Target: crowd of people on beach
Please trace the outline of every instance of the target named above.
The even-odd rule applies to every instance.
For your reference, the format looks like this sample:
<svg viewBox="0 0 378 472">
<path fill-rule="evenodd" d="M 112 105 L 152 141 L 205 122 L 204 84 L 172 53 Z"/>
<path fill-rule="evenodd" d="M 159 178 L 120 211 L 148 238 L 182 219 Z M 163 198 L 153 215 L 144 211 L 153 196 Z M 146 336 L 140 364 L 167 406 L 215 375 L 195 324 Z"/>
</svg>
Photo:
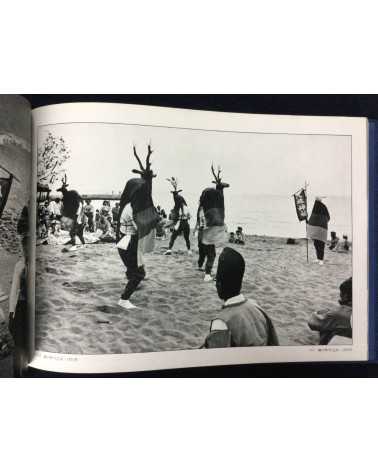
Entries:
<svg viewBox="0 0 378 472">
<path fill-rule="evenodd" d="M 151 169 L 150 158 L 153 150 L 148 145 L 148 154 L 144 165 L 134 149 L 140 169 L 132 171 L 141 177 L 129 179 L 119 200 L 112 206 L 109 200 L 104 200 L 100 209 L 95 209 L 90 199 L 83 201 L 77 191 L 67 191 L 67 179 L 62 179 L 63 185 L 59 190 L 63 197 L 41 203 L 38 208 L 38 229 L 40 236 L 58 233 L 62 227 L 69 228 L 70 240 L 66 242 L 76 250 L 76 236 L 85 245 L 84 233 L 101 232 L 102 241 L 115 242 L 120 258 L 126 269 L 127 282 L 117 304 L 127 310 L 137 308 L 130 299 L 141 282 L 147 278 L 144 256 L 154 248 L 154 239 L 169 240 L 164 256 L 172 255 L 177 238 L 184 237 L 188 256 L 192 256 L 190 221 L 192 217 L 185 199 L 175 177 L 166 178 L 172 187 L 173 207 L 169 214 L 162 208 L 154 205 L 152 194 L 152 182 L 156 176 Z M 212 321 L 203 347 L 279 345 L 278 339 L 273 322 L 265 311 L 255 302 L 242 296 L 242 285 L 245 269 L 245 262 L 242 254 L 225 244 L 244 246 L 246 241 L 242 226 L 238 226 L 235 231 L 228 233 L 225 220 L 224 190 L 230 186 L 222 180 L 220 167 L 216 173 L 211 165 L 214 186 L 205 188 L 200 195 L 193 234 L 197 236 L 198 255 L 197 269 L 204 272 L 204 283 L 215 281 L 218 295 L 223 302 L 222 310 Z M 333 312 L 318 312 L 311 317 L 309 324 L 311 329 L 319 331 L 321 342 L 330 342 L 335 335 L 351 337 L 352 280 L 348 279 L 340 285 L 340 309 Z M 328 209 L 321 198 L 317 196 L 310 218 L 306 220 L 307 236 L 313 240 L 318 264 L 323 266 L 330 216 Z M 342 242 L 332 230 L 329 246 L 330 251 L 349 252 L 350 246 L 347 236 L 343 235 Z M 217 247 L 224 247 L 219 256 L 215 278 L 213 272 Z"/>
<path fill-rule="evenodd" d="M 100 209 L 95 209 L 90 199 L 86 199 L 81 206 L 76 223 L 83 227 L 83 232 L 94 233 L 100 230 L 105 235 L 111 233 L 115 233 L 119 215 L 119 202 L 115 202 L 113 207 L 109 200 L 104 200 Z M 46 238 L 49 234 L 56 235 L 60 234 L 61 230 L 70 226 L 64 224 L 64 219 L 62 220 L 63 201 L 58 197 L 51 200 L 46 200 L 38 204 L 37 213 L 37 234 L 39 238 Z"/>
</svg>

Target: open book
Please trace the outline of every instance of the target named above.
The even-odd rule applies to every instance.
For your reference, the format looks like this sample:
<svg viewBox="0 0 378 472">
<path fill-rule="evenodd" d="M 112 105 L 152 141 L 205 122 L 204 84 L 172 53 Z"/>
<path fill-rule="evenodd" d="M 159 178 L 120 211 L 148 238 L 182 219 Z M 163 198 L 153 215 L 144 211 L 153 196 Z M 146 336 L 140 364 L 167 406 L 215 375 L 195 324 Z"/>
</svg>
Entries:
<svg viewBox="0 0 378 472">
<path fill-rule="evenodd" d="M 375 333 L 374 314 L 369 308 L 368 214 L 369 210 L 369 138 L 374 139 L 374 125 L 364 118 L 253 115 L 96 103 L 54 105 L 31 111 L 27 103 L 17 97 L 0 97 L 0 141 L 1 191 L 0 252 L 3 326 L 10 326 L 19 348 L 27 346 L 26 364 L 41 370 L 76 373 L 102 373 L 248 363 L 375 360 Z"/>
</svg>

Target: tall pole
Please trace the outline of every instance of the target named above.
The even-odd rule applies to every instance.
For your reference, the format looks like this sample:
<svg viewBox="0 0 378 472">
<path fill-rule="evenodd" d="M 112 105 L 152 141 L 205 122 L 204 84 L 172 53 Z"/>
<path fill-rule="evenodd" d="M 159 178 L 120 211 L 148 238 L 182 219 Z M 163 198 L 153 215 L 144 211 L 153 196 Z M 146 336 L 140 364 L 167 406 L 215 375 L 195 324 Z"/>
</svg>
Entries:
<svg viewBox="0 0 378 472">
<path fill-rule="evenodd" d="M 307 259 L 307 263 L 309 263 L 309 253 L 308 240 L 307 233 L 308 215 L 308 208 L 307 201 L 308 203 L 307 195 L 307 191 L 308 183 L 309 182 L 305 181 L 305 186 L 306 204 L 306 215 L 307 213 L 306 222 L 306 249 Z"/>
</svg>

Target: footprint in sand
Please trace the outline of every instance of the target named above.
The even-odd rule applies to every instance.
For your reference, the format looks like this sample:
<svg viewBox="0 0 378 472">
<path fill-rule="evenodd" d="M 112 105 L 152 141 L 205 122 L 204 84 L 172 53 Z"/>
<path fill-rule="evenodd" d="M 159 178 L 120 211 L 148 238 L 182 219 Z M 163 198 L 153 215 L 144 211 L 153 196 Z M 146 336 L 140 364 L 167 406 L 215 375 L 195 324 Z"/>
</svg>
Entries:
<svg viewBox="0 0 378 472">
<path fill-rule="evenodd" d="M 115 314 L 119 314 L 124 312 L 121 307 L 116 306 L 102 305 L 99 305 L 95 306 L 95 309 L 103 313 Z"/>
<path fill-rule="evenodd" d="M 159 297 L 153 302 L 157 303 L 162 304 L 166 302 L 166 297 Z"/>
<path fill-rule="evenodd" d="M 51 274 L 57 275 L 61 275 L 66 276 L 64 275 L 69 275 L 69 272 L 63 269 L 59 268 L 51 267 L 47 266 L 45 269 L 45 272 Z"/>
</svg>

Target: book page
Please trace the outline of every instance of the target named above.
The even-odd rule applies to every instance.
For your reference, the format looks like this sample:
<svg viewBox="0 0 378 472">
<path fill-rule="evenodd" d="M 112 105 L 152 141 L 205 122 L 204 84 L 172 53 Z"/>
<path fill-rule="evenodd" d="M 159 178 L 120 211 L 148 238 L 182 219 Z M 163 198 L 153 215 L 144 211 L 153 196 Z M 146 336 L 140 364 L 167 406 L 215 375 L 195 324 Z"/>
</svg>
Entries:
<svg viewBox="0 0 378 472">
<path fill-rule="evenodd" d="M 367 299 L 367 120 L 358 118 L 248 115 L 108 104 L 67 104 L 40 108 L 34 111 L 35 171 L 36 259 L 35 352 L 32 367 L 63 372 L 91 373 L 145 370 L 198 366 L 252 363 L 366 360 L 368 324 Z"/>
<path fill-rule="evenodd" d="M 25 288 L 27 245 L 27 213 L 26 208 L 30 195 L 31 167 L 31 111 L 29 103 L 20 96 L 12 95 L 0 95 L 0 376 L 12 376 L 12 356 L 16 343 L 18 347 L 17 352 L 23 347 L 27 329 Z M 17 355 L 17 366 L 21 368 L 22 360 Z"/>
</svg>

